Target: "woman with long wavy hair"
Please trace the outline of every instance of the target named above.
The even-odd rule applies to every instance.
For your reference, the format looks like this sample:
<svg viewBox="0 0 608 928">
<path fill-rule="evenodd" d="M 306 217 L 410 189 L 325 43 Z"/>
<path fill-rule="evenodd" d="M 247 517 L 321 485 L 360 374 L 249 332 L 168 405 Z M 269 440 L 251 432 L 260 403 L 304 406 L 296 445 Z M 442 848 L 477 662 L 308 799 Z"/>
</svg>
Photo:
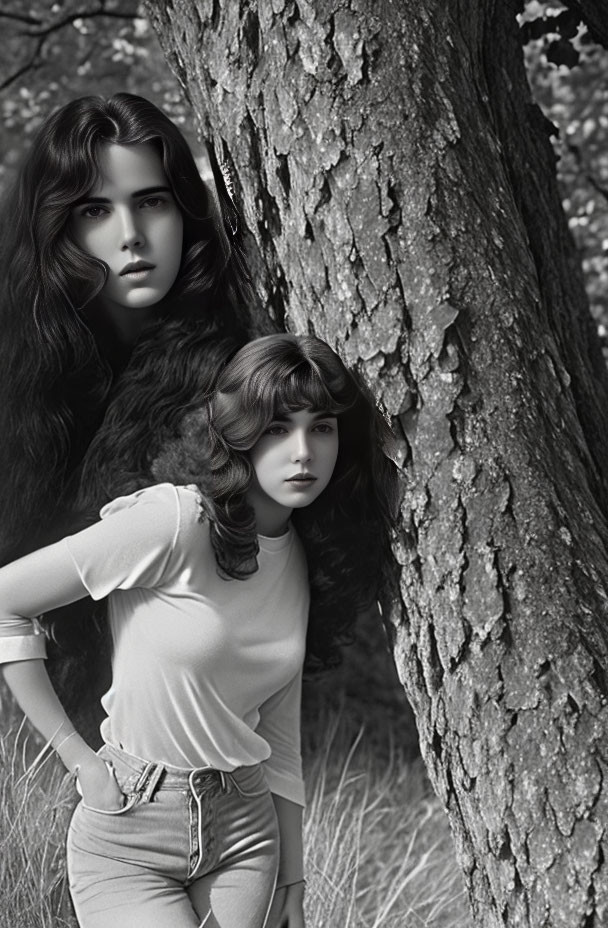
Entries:
<svg viewBox="0 0 608 928">
<path fill-rule="evenodd" d="M 168 407 L 161 394 L 154 457 L 147 472 L 140 470 L 140 451 L 128 462 L 136 412 L 147 393 L 144 379 L 124 380 L 84 461 L 79 504 L 87 511 L 101 509 L 100 518 L 89 527 L 0 569 L 0 656 L 7 682 L 28 717 L 77 779 L 83 799 L 74 812 L 68 835 L 68 867 L 72 896 L 82 928 L 199 928 L 304 928 L 302 822 L 303 792 L 299 731 L 301 681 L 305 665 L 314 670 L 334 664 L 359 612 L 392 594 L 390 539 L 396 504 L 396 468 L 388 456 L 389 429 L 365 387 L 326 344 L 314 338 L 275 334 L 249 343 L 220 369 L 214 394 L 196 408 Z M 95 754 L 78 732 L 50 685 L 44 664 L 44 639 L 28 617 L 86 596 L 108 600 L 108 622 L 112 640 L 112 683 L 103 699 L 102 749 Z M 182 372 L 198 359 L 187 342 L 167 359 Z M 115 466 L 108 450 L 123 449 Z"/>
<path fill-rule="evenodd" d="M 194 317 L 210 335 L 247 327 L 253 298 L 236 230 L 236 214 L 213 158 L 220 207 L 201 178 L 183 133 L 154 105 L 141 97 L 120 93 L 107 100 L 92 96 L 75 99 L 50 116 L 37 133 L 4 206 L 0 264 L 0 563 L 52 537 L 53 527 L 66 504 L 66 487 L 103 417 L 114 382 L 127 365 L 133 346 L 150 322 L 183 315 Z"/>
</svg>

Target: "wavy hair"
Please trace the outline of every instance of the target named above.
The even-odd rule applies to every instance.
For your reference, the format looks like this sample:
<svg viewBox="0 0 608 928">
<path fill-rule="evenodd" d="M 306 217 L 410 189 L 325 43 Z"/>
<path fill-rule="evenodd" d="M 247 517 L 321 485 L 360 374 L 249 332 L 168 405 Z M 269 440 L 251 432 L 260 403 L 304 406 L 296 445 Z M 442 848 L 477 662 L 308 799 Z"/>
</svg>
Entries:
<svg viewBox="0 0 608 928">
<path fill-rule="evenodd" d="M 220 374 L 214 396 L 207 406 L 184 417 L 179 437 L 166 445 L 151 467 L 156 479 L 180 483 L 197 483 L 202 495 L 203 517 L 210 519 L 212 543 L 221 575 L 242 580 L 257 569 L 257 542 L 254 511 L 245 498 L 254 474 L 248 453 L 277 414 L 309 407 L 338 417 L 339 449 L 334 472 L 326 489 L 311 506 L 293 511 L 292 521 L 303 544 L 307 558 L 311 590 L 311 605 L 307 645 L 307 666 L 310 671 L 339 663 L 339 644 L 351 638 L 356 615 L 378 601 L 385 602 L 393 595 L 394 587 L 390 542 L 397 506 L 397 468 L 388 455 L 393 436 L 368 389 L 327 344 L 314 337 L 283 334 L 259 338 L 242 348 Z"/>
<path fill-rule="evenodd" d="M 140 338 L 134 349 L 130 363 L 113 392 L 102 425 L 94 437 L 74 478 L 74 493 L 69 487 L 66 496 L 72 501 L 73 517 L 80 523 L 98 519 L 98 511 L 107 502 L 119 496 L 127 495 L 154 482 L 153 463 L 164 447 L 178 437 L 181 420 L 208 402 L 223 369 L 246 340 L 246 331 L 236 330 L 229 333 L 220 328 L 202 329 L 193 314 L 180 314 L 150 326 Z"/>
<path fill-rule="evenodd" d="M 101 291 L 106 280 L 107 268 L 101 261 L 83 252 L 71 238 L 68 220 L 73 203 L 90 192 L 100 175 L 99 154 L 102 143 L 133 145 L 148 143 L 156 148 L 185 223 L 181 268 L 175 283 L 159 309 L 165 316 L 178 310 L 191 310 L 205 327 L 221 309 L 222 323 L 228 330 L 236 319 L 246 322 L 253 297 L 238 235 L 233 235 L 234 208 L 218 175 L 219 213 L 181 132 L 156 106 L 141 97 L 120 93 L 108 99 L 92 96 L 76 99 L 55 112 L 42 126 L 22 164 L 17 181 L 4 206 L 3 236 L 0 245 L 0 437 L 0 477 L 3 485 L 0 497 L 0 560 L 24 551 L 26 532 L 37 545 L 49 539 L 44 533 L 55 516 L 56 500 L 102 420 L 115 369 L 119 366 L 119 348 L 105 356 L 82 311 Z"/>
<path fill-rule="evenodd" d="M 154 483 L 152 461 L 164 446 L 177 438 L 182 419 L 209 399 L 222 369 L 247 339 L 244 330 L 227 333 L 222 329 L 201 327 L 197 314 L 183 312 L 148 327 L 135 346 L 130 364 L 115 387 L 102 423 L 64 494 L 63 514 L 54 527 L 59 536 L 68 534 L 98 520 L 100 508 L 110 500 Z M 40 622 L 51 641 L 47 665 L 55 686 L 70 711 L 80 714 L 85 710 L 95 717 L 98 698 L 108 686 L 107 672 L 110 648 L 104 603 L 95 603 L 87 599 L 45 614 Z"/>
</svg>

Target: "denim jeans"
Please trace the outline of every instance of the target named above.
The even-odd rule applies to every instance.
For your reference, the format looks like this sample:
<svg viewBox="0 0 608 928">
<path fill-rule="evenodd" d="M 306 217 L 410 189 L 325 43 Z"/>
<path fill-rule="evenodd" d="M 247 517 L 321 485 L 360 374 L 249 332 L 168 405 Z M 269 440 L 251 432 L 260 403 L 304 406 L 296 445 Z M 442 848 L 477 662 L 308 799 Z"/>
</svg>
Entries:
<svg viewBox="0 0 608 928">
<path fill-rule="evenodd" d="M 99 754 L 112 763 L 119 786 L 127 798 L 124 807 L 116 812 L 92 809 L 79 802 L 68 830 L 67 853 L 70 890 L 80 928 L 263 928 L 274 892 L 278 862 L 278 832 L 274 806 L 261 766 L 241 767 L 228 774 L 208 767 L 187 770 L 139 759 L 113 746 L 105 745 Z"/>
</svg>

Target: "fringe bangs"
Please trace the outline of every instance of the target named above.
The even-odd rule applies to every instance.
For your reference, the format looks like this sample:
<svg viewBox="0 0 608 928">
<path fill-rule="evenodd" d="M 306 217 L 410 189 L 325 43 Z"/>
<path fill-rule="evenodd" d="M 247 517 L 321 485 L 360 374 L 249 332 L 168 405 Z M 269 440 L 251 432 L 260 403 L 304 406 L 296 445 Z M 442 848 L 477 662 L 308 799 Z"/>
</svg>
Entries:
<svg viewBox="0 0 608 928">
<path fill-rule="evenodd" d="M 355 401 L 354 395 L 347 398 L 331 392 L 330 388 L 325 384 L 316 366 L 312 361 L 302 363 L 287 377 L 283 381 L 273 385 L 273 396 L 268 398 L 268 408 L 272 404 L 272 409 L 268 421 L 276 415 L 284 412 L 295 411 L 305 408 L 309 408 L 316 412 L 322 412 L 336 416 L 340 415 L 350 409 Z"/>
<path fill-rule="evenodd" d="M 239 384 L 237 388 L 223 392 L 220 385 L 212 406 L 212 423 L 225 442 L 233 451 L 246 452 L 250 450 L 274 418 L 289 412 L 307 408 L 339 417 L 351 411 L 357 402 L 358 392 L 355 383 L 346 376 L 325 378 L 315 362 L 308 358 L 299 358 L 296 365 L 269 365 L 252 373 L 249 380 Z"/>
</svg>

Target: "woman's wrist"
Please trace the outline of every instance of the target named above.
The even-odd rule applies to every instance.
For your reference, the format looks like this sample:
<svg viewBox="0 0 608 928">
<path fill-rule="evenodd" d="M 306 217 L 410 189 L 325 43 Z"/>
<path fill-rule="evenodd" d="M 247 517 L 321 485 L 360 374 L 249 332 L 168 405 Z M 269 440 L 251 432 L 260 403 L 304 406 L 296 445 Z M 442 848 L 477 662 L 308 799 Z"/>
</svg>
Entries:
<svg viewBox="0 0 608 928">
<path fill-rule="evenodd" d="M 93 750 L 75 729 L 58 739 L 53 739 L 59 742 L 53 746 L 64 765 L 71 774 L 76 774 L 80 768 L 95 759 L 95 762 L 99 762 L 99 759 Z"/>
<path fill-rule="evenodd" d="M 66 734 L 60 732 L 61 736 L 61 740 L 59 740 L 59 735 L 51 740 L 51 745 L 56 752 L 59 752 L 63 745 L 71 738 L 77 735 L 77 730 L 73 729 Z"/>
</svg>

